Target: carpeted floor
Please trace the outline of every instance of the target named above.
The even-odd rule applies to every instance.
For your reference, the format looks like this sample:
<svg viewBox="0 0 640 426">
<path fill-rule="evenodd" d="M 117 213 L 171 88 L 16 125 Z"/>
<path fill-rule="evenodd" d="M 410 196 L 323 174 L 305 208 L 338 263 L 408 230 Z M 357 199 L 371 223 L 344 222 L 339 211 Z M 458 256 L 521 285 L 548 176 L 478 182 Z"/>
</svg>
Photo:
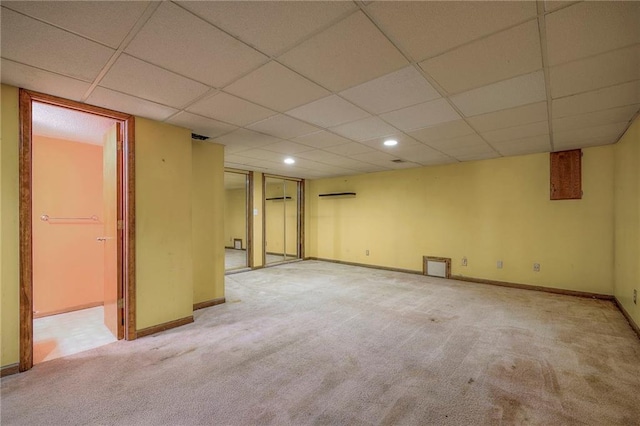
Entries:
<svg viewBox="0 0 640 426">
<path fill-rule="evenodd" d="M 640 341 L 611 302 L 505 288 L 312 261 L 306 261 L 227 276 L 227 303 L 195 312 L 196 323 L 131 342 L 121 341 L 72 356 L 42 363 L 29 372 L 2 379 L 1 424 L 48 425 L 92 424 L 147 425 L 269 425 L 346 424 L 361 425 L 584 424 L 601 425 L 638 424 L 640 417 Z"/>
</svg>

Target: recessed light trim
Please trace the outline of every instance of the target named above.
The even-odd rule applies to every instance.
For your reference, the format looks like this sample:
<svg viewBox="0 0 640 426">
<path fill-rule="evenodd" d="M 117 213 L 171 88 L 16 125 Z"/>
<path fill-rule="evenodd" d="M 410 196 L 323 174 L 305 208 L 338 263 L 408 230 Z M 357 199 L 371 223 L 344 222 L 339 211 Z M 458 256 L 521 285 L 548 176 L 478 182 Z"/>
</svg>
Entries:
<svg viewBox="0 0 640 426">
<path fill-rule="evenodd" d="M 290 165 L 295 163 L 295 160 L 293 158 L 287 157 L 289 158 L 285 158 L 284 161 L 285 164 L 289 164 Z"/>
<path fill-rule="evenodd" d="M 389 140 L 385 140 L 383 144 L 386 146 L 394 146 L 398 144 L 398 141 L 394 139 L 387 139 Z"/>
</svg>

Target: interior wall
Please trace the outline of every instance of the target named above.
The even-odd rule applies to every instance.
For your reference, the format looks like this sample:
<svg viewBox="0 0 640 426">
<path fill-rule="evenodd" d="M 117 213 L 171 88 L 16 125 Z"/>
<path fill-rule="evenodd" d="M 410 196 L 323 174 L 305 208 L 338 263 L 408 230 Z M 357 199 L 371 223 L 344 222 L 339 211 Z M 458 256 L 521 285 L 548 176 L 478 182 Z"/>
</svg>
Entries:
<svg viewBox="0 0 640 426">
<path fill-rule="evenodd" d="M 191 132 L 183 128 L 142 118 L 136 117 L 135 125 L 136 227 L 136 288 L 137 330 L 187 317 L 192 315 L 194 291 L 193 286 L 192 223 L 192 155 Z"/>
<path fill-rule="evenodd" d="M 640 293 L 640 117 L 636 118 L 634 122 L 615 146 L 615 244 L 614 249 L 615 255 L 614 278 L 616 297 L 626 311 L 632 318 L 636 325 L 640 326 L 640 294 L 638 296 L 639 300 L 633 304 L 633 289 Z"/>
<path fill-rule="evenodd" d="M 19 359 L 19 197 L 18 170 L 19 132 L 18 89 L 4 84 L 0 88 L 0 184 L 0 323 L 0 366 L 6 366 L 17 363 Z"/>
<path fill-rule="evenodd" d="M 550 201 L 549 153 L 421 168 L 311 181 L 309 185 L 309 256 L 418 271 L 422 270 L 422 257 L 426 255 L 452 258 L 452 274 L 485 279 L 613 295 L 613 146 L 583 149 L 583 200 Z M 319 198 L 318 193 L 357 192 L 356 198 Z M 541 264 L 540 272 L 533 272 L 533 262 Z M 503 269 L 497 269 L 497 260 L 503 260 Z M 468 266 L 461 266 L 462 257 L 467 258 Z"/>
<path fill-rule="evenodd" d="M 247 241 L 246 234 L 247 230 L 246 221 L 247 214 L 246 205 L 247 201 L 246 194 L 246 189 L 225 189 L 224 218 L 225 238 L 224 243 L 226 247 L 234 248 L 234 239 L 242 239 L 242 249 L 247 249 Z"/>
<path fill-rule="evenodd" d="M 33 173 L 32 187 L 33 219 L 32 223 L 33 241 L 33 297 L 34 313 L 36 317 L 99 305 L 104 301 L 104 246 L 96 239 L 103 234 L 103 159 L 101 146 L 33 135 L 32 143 Z M 43 221 L 39 218 L 44 214 L 54 217 L 90 217 L 95 214 L 101 221 Z"/>
<path fill-rule="evenodd" d="M 225 230 L 224 215 L 224 146 L 203 141 L 192 140 L 192 186 L 193 190 L 192 199 L 193 203 L 192 214 L 193 261 L 193 303 L 200 303 L 225 297 L 224 284 L 225 255 L 224 246 L 224 234 Z"/>
</svg>

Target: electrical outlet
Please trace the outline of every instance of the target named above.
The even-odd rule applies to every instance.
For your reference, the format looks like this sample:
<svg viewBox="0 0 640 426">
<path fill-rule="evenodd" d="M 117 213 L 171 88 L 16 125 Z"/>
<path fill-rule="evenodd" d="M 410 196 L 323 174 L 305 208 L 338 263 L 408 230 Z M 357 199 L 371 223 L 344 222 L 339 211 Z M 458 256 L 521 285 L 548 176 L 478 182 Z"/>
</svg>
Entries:
<svg viewBox="0 0 640 426">
<path fill-rule="evenodd" d="M 502 269 L 503 267 L 503 262 L 502 260 L 498 260 L 497 263 L 497 267 L 498 269 Z"/>
<path fill-rule="evenodd" d="M 633 292 L 633 303 L 636 304 L 637 304 L 637 289 L 634 289 Z"/>
<path fill-rule="evenodd" d="M 536 272 L 540 272 L 540 264 L 538 263 L 534 263 L 533 266 L 533 271 Z"/>
<path fill-rule="evenodd" d="M 369 252 L 370 254 L 369 250 L 366 250 L 366 256 L 369 256 Z"/>
<path fill-rule="evenodd" d="M 467 265 L 467 258 L 465 257 L 463 257 L 461 261 L 461 265 L 466 267 Z"/>
</svg>

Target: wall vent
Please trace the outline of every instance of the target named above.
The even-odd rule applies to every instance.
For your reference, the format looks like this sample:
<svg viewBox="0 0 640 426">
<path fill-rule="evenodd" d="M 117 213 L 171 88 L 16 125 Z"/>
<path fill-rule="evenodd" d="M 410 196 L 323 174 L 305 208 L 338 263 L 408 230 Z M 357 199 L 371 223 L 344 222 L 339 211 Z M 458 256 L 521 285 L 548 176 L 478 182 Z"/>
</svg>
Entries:
<svg viewBox="0 0 640 426">
<path fill-rule="evenodd" d="M 450 278 L 451 274 L 451 259 L 449 258 L 430 256 L 423 256 L 423 275 L 444 278 Z"/>
<path fill-rule="evenodd" d="M 207 136 L 201 135 L 194 133 L 192 133 L 191 138 L 197 140 L 207 140 L 210 138 Z"/>
</svg>

